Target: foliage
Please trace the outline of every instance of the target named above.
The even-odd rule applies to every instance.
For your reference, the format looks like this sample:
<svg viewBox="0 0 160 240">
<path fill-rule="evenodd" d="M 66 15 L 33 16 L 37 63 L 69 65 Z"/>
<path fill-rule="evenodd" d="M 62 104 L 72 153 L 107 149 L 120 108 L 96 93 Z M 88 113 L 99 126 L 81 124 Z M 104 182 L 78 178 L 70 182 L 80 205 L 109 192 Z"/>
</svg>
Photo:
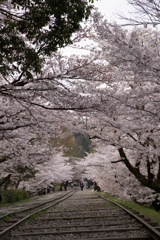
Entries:
<svg viewBox="0 0 160 240">
<path fill-rule="evenodd" d="M 14 177 L 15 186 L 17 189 L 20 183 L 20 182 L 29 181 L 27 180 L 35 178 L 35 175 L 37 172 L 33 166 L 26 166 L 19 164 L 15 166 L 14 169 L 14 170 L 16 173 Z"/>
<path fill-rule="evenodd" d="M 0 163 L 7 161 L 7 156 L 0 156 Z"/>
<path fill-rule="evenodd" d="M 109 24 L 98 12 L 94 12 L 89 24 L 74 35 L 78 43 L 82 38 L 91 40 L 86 48 L 90 55 L 65 57 L 60 51 L 45 58 L 45 63 L 42 68 L 42 73 L 34 77 L 31 82 L 24 78 L 17 82 L 17 76 L 12 79 L 14 84 L 10 84 L 10 79 L 3 79 L 3 84 L 0 89 L 3 96 L 0 100 L 1 111 L 0 120 L 1 155 L 10 157 L 6 162 L 10 167 L 6 166 L 5 162 L 1 163 L 3 174 L 9 173 L 11 168 L 20 164 L 25 166 L 32 163 L 36 168 L 37 172 L 34 181 L 28 180 L 29 187 L 46 186 L 50 181 L 57 182 L 72 178 L 75 172 L 84 177 L 95 180 L 111 191 L 123 191 L 124 197 L 142 197 L 142 191 L 147 195 L 160 191 L 160 129 L 159 124 L 160 114 L 160 90 L 159 86 L 160 59 L 159 55 L 160 49 L 160 35 L 159 28 L 141 28 L 143 21 L 138 23 L 140 27 L 125 29 L 117 25 Z M 74 169 L 69 159 L 62 154 L 63 149 L 68 155 L 80 156 L 81 152 L 90 153 L 90 139 L 94 143 L 98 150 L 95 154 L 87 155 L 85 159 L 81 159 Z M 87 136 L 87 141 L 81 136 L 77 138 L 62 131 L 64 128 L 71 132 L 81 133 Z M 147 8 L 147 17 L 155 11 L 151 8 Z M 141 3 L 143 8 L 143 1 L 131 0 L 136 4 Z M 77 143 L 83 143 L 81 148 L 77 147 Z M 51 138 L 55 139 L 54 144 L 50 144 Z M 148 0 L 149 7 L 154 6 Z M 95 43 L 92 47 L 90 42 Z M 160 20 L 157 14 L 157 21 Z M 73 47 L 76 48 L 76 42 Z"/>
<path fill-rule="evenodd" d="M 93 6 L 89 2 L 76 0 L 68 1 L 62 0 L 60 1 L 56 0 L 52 1 L 48 0 L 42 1 L 43 0 L 25 1 L 14 0 L 10 3 L 5 1 L 0 1 L 0 16 L 1 20 L 0 39 L 0 72 L 4 77 L 15 73 L 16 79 L 11 83 L 15 85 L 24 85 L 24 82 L 20 84 L 20 80 L 23 76 L 28 79 L 32 79 L 34 74 L 40 73 L 42 60 L 47 56 L 68 44 L 72 42 L 71 39 L 72 34 L 80 28 L 80 22 L 89 17 L 92 7 Z"/>
<path fill-rule="evenodd" d="M 88 136 L 81 133 L 72 133 L 68 132 L 67 134 L 66 132 L 63 138 L 62 137 L 54 138 L 52 137 L 53 146 L 58 148 L 63 147 L 64 156 L 67 157 L 83 158 L 84 157 L 89 153 L 92 151 L 91 141 Z"/>
<path fill-rule="evenodd" d="M 27 199 L 29 197 L 26 191 L 18 189 L 10 189 L 6 190 L 3 190 L 2 193 L 2 204 L 9 203 L 11 203 L 23 200 L 23 199 Z"/>
<path fill-rule="evenodd" d="M 85 154 L 85 152 L 87 153 L 91 153 L 92 150 L 91 145 L 91 140 L 88 138 L 90 137 L 81 133 L 74 133 L 75 140 L 77 143 L 77 144 Z"/>
</svg>

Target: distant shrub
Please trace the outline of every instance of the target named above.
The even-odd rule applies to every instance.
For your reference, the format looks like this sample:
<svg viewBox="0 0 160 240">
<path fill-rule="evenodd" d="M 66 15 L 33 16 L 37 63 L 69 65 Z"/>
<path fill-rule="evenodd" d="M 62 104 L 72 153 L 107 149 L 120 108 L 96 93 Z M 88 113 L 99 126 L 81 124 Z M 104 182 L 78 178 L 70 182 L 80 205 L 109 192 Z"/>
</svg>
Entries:
<svg viewBox="0 0 160 240">
<path fill-rule="evenodd" d="M 2 193 L 2 200 L 1 202 L 2 204 L 7 203 L 11 203 L 20 201 L 24 199 L 27 199 L 29 197 L 27 192 L 23 190 L 19 189 L 9 189 L 7 190 L 3 190 Z"/>
<path fill-rule="evenodd" d="M 62 183 L 58 184 L 55 184 L 55 186 L 54 190 L 57 191 L 61 191 L 62 189 Z"/>
</svg>

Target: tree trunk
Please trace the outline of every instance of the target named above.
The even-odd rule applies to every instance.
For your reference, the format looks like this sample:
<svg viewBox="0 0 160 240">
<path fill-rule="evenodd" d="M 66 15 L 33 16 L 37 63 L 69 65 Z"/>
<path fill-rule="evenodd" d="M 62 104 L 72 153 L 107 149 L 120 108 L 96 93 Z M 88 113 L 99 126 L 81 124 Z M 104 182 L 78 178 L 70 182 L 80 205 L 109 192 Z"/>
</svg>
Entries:
<svg viewBox="0 0 160 240">
<path fill-rule="evenodd" d="M 15 187 L 17 190 L 21 181 L 21 178 L 19 178 L 15 186 Z"/>
<path fill-rule="evenodd" d="M 7 189 L 8 185 L 10 181 L 10 179 L 12 174 L 8 174 L 8 175 L 0 180 L 0 186 L 1 190 L 2 188 Z"/>
<path fill-rule="evenodd" d="M 159 175 L 158 175 L 156 180 L 151 179 L 149 174 L 148 178 L 140 172 L 139 168 L 135 167 L 132 166 L 127 157 L 125 153 L 123 148 L 122 147 L 118 149 L 119 153 L 123 163 L 125 164 L 128 169 L 136 178 L 142 185 L 151 189 L 159 193 L 160 193 L 160 172 L 158 173 Z M 160 158 L 159 160 L 159 166 L 160 164 Z"/>
</svg>

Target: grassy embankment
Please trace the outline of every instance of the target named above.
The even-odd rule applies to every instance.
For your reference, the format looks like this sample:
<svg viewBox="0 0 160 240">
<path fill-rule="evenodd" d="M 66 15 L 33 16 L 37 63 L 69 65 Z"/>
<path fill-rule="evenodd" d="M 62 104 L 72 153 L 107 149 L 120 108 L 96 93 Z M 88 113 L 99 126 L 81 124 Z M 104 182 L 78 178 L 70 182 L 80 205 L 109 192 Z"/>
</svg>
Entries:
<svg viewBox="0 0 160 240">
<path fill-rule="evenodd" d="M 23 203 L 32 201 L 34 199 L 40 198 L 46 195 L 39 195 L 37 194 L 33 196 L 29 196 L 28 193 L 22 190 L 18 189 L 8 189 L 10 190 L 2 191 L 1 195 L 2 193 L 2 201 L 0 203 L 0 207 L 3 207 L 10 206 L 14 205 L 18 203 Z M 52 193 L 60 192 L 61 186 L 61 184 L 55 184 L 55 190 L 52 192 L 51 190 L 51 194 Z"/>
<path fill-rule="evenodd" d="M 142 214 L 146 217 L 149 218 L 154 221 L 158 223 L 160 227 L 160 211 L 156 211 L 152 208 L 146 207 L 140 204 L 136 203 L 132 201 L 128 201 L 122 200 L 113 196 L 111 196 L 111 195 L 107 193 L 101 192 L 100 194 L 104 197 L 108 198 L 108 199 L 120 204 L 124 206 L 137 211 Z"/>
</svg>

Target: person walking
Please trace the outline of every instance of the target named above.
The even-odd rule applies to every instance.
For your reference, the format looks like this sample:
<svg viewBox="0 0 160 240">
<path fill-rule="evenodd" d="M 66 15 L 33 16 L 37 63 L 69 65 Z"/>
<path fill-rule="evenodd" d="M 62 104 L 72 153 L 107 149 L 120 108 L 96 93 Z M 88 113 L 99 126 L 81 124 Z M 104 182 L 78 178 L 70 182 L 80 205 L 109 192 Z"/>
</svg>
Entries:
<svg viewBox="0 0 160 240">
<path fill-rule="evenodd" d="M 81 191 L 83 191 L 84 185 L 82 181 L 81 180 L 80 185 Z"/>
<path fill-rule="evenodd" d="M 65 183 L 64 181 L 63 187 L 64 185 L 64 190 L 67 191 L 68 181 L 68 179 Z"/>
</svg>

